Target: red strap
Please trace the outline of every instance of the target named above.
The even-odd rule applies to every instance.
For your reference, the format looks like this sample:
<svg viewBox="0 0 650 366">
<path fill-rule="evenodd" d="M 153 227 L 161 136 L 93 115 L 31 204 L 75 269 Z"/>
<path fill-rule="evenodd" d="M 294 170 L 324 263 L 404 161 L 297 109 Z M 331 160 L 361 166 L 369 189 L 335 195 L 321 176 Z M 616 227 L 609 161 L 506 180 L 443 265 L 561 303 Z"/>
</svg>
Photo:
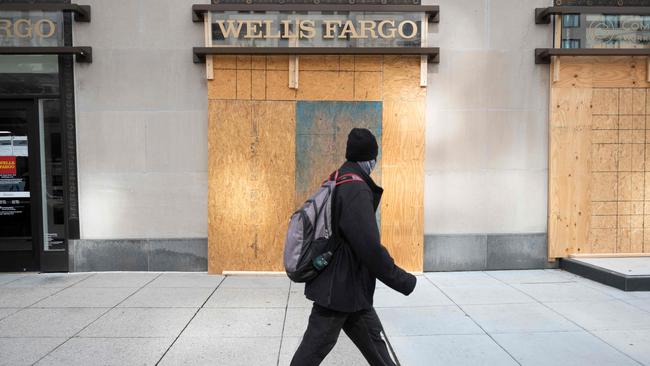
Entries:
<svg viewBox="0 0 650 366">
<path fill-rule="evenodd" d="M 341 184 L 352 182 L 366 182 L 359 175 L 352 173 L 345 174 L 339 176 L 339 172 L 338 170 L 334 172 L 328 177 L 328 180 L 323 181 L 322 185 L 323 185 L 329 181 L 332 180 L 332 176 L 334 176 L 334 181 L 336 181 L 336 186 L 340 185 Z"/>
<path fill-rule="evenodd" d="M 349 173 L 340 176 L 337 181 L 336 186 L 346 183 L 353 182 L 361 182 L 365 183 L 365 181 L 358 175 L 353 173 Z"/>
</svg>

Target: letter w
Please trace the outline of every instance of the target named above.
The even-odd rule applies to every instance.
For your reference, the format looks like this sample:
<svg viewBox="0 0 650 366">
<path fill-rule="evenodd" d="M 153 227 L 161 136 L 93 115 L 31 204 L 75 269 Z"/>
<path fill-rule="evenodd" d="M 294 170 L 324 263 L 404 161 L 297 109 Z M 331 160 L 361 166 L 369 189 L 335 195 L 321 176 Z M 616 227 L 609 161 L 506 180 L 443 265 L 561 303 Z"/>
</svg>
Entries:
<svg viewBox="0 0 650 366">
<path fill-rule="evenodd" d="M 224 26 L 224 21 L 222 20 L 217 20 L 216 22 L 218 25 L 222 34 L 223 34 L 224 38 L 233 37 L 238 38 L 241 31 L 242 26 L 242 22 L 237 22 L 237 26 L 235 28 L 235 21 L 233 20 L 228 20 L 227 22 L 227 26 Z"/>
</svg>

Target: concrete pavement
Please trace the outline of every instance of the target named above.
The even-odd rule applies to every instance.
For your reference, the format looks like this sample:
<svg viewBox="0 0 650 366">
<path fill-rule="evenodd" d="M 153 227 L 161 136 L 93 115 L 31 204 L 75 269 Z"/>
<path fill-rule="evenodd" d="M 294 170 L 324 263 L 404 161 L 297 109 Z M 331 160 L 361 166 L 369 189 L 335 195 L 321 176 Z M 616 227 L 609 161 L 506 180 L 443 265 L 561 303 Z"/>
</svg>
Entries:
<svg viewBox="0 0 650 366">
<path fill-rule="evenodd" d="M 0 365 L 225 365 L 288 365 L 304 331 L 311 305 L 303 296 L 301 286 L 290 283 L 285 277 L 226 277 L 195 273 L 81 273 L 77 274 L 0 274 Z M 375 304 L 389 339 L 403 365 L 650 365 L 650 292 L 627 293 L 557 270 L 534 270 L 528 271 L 457 272 L 431 273 L 419 276 L 415 293 L 406 298 L 378 283 Z M 352 343 L 343 334 L 339 342 L 323 364 L 353 366 L 366 364 Z"/>
</svg>

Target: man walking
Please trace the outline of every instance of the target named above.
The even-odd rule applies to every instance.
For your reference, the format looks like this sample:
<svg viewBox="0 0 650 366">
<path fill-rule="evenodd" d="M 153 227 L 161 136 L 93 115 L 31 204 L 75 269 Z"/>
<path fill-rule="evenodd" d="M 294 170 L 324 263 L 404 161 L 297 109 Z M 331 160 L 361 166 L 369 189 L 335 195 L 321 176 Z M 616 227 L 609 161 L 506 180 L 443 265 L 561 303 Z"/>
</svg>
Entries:
<svg viewBox="0 0 650 366">
<path fill-rule="evenodd" d="M 397 266 L 388 252 L 381 244 L 375 213 L 379 205 L 383 189 L 375 184 L 370 175 L 376 164 L 378 145 L 374 136 L 369 130 L 355 128 L 349 133 L 346 152 L 346 161 L 339 170 L 339 175 L 352 174 L 362 179 L 336 187 L 333 205 L 333 225 L 338 224 L 338 233 L 342 242 L 328 266 L 314 279 L 305 284 L 305 296 L 314 302 L 307 329 L 292 361 L 290 366 L 306 366 L 319 365 L 335 345 L 342 329 L 360 350 L 371 366 L 394 366 L 386 345 L 381 337 L 382 325 L 373 307 L 373 300 L 376 278 L 403 295 L 409 295 L 415 288 L 416 278 Z"/>
</svg>

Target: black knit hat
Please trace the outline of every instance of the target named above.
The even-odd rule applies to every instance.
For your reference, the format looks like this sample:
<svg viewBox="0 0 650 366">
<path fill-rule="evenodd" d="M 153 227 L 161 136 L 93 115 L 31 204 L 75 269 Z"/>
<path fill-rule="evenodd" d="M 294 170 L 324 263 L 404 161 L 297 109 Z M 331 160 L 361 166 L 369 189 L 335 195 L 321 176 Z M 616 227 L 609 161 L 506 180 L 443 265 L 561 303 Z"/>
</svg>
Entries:
<svg viewBox="0 0 650 366">
<path fill-rule="evenodd" d="M 348 136 L 346 154 L 346 159 L 350 161 L 367 161 L 376 159 L 378 152 L 378 145 L 375 137 L 369 129 L 353 128 L 350 132 Z"/>
</svg>

